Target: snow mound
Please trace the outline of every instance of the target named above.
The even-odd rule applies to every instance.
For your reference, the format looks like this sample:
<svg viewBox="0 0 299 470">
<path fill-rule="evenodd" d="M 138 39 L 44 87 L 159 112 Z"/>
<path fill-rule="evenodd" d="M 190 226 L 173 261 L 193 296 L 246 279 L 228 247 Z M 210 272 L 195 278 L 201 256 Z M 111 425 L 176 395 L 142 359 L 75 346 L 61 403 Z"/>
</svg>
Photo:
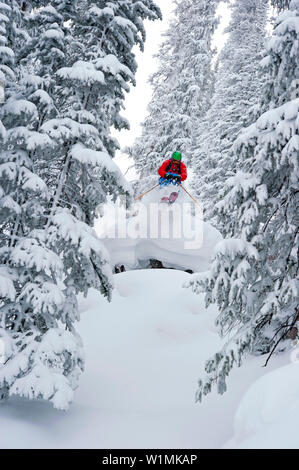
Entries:
<svg viewBox="0 0 299 470">
<path fill-rule="evenodd" d="M 245 395 L 240 404 L 235 417 L 234 426 L 234 433 L 233 444 L 235 448 L 299 448 L 299 441 L 297 425 L 299 418 L 299 384 L 298 363 L 293 363 L 279 368 L 263 376 L 252 385 Z"/>
<path fill-rule="evenodd" d="M 178 192 L 178 187 L 173 187 L 158 189 L 143 198 L 142 202 L 135 204 L 128 216 L 125 209 L 119 206 L 114 213 L 115 207 L 103 207 L 102 213 L 96 224 L 96 231 L 108 250 L 113 266 L 123 265 L 128 270 L 147 268 L 150 260 L 160 260 L 165 268 L 169 268 L 196 272 L 208 269 L 215 245 L 222 240 L 221 233 L 208 223 L 203 221 L 202 211 L 194 205 L 182 190 L 179 191 L 179 196 L 176 202 L 172 205 L 161 203 L 162 197 L 167 198 L 173 192 Z"/>
</svg>

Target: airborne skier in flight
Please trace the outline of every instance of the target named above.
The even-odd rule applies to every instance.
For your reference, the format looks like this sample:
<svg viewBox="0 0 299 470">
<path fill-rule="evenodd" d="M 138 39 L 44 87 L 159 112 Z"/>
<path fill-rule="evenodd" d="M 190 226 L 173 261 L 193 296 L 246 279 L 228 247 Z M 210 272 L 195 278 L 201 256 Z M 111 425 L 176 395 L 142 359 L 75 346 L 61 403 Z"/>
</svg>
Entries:
<svg viewBox="0 0 299 470">
<path fill-rule="evenodd" d="M 192 199 L 195 204 L 200 205 L 192 195 L 180 184 L 187 179 L 187 169 L 186 165 L 182 161 L 182 155 L 178 152 L 173 152 L 171 159 L 165 161 L 161 166 L 158 171 L 160 178 L 159 183 L 142 194 L 135 199 L 135 201 L 142 199 L 145 195 L 149 193 L 158 187 L 168 186 L 171 184 L 178 186 Z M 178 196 L 178 192 L 172 192 L 169 197 L 163 197 L 161 202 L 165 202 L 169 204 L 173 204 L 177 200 Z"/>
<path fill-rule="evenodd" d="M 182 155 L 178 152 L 173 152 L 171 159 L 165 161 L 161 166 L 158 171 L 159 174 L 162 179 L 167 185 L 171 183 L 175 184 L 179 184 L 187 179 L 187 170 L 186 166 L 182 161 Z M 162 202 L 165 202 L 171 204 L 175 202 L 178 196 L 178 192 L 172 192 L 168 199 L 167 197 L 162 197 Z"/>
</svg>

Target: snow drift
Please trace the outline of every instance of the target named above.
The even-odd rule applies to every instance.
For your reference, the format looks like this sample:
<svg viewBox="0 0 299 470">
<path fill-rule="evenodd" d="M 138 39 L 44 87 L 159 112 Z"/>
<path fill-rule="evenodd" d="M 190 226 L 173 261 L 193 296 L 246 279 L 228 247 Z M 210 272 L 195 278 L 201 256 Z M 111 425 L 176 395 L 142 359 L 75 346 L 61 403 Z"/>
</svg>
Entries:
<svg viewBox="0 0 299 470">
<path fill-rule="evenodd" d="M 127 270 L 147 268 L 150 260 L 159 260 L 165 268 L 172 268 L 182 270 L 200 271 L 208 269 L 214 247 L 222 238 L 221 234 L 211 225 L 203 221 L 203 211 L 195 205 L 181 189 L 177 201 L 173 206 L 161 202 L 162 197 L 168 197 L 171 192 L 178 191 L 178 187 L 171 187 L 155 190 L 143 198 L 141 202 L 134 205 L 129 214 L 120 205 L 114 213 L 115 206 L 103 206 L 102 211 L 102 216 L 97 220 L 96 229 L 99 236 L 104 243 L 110 255 L 112 266 L 123 265 Z"/>
<path fill-rule="evenodd" d="M 48 402 L 13 398 L 0 408 L 0 448 L 220 448 L 224 445 L 228 447 L 272 447 L 287 446 L 288 442 L 295 446 L 298 438 L 294 430 L 299 417 L 297 364 L 292 364 L 288 353 L 274 358 L 266 369 L 262 367 L 265 357 L 249 358 L 242 368 L 233 371 L 228 382 L 228 392 L 221 397 L 214 391 L 199 405 L 194 400 L 198 377 L 203 376 L 205 360 L 222 346 L 214 324 L 218 310 L 213 306 L 206 310 L 203 295 L 195 296 L 190 290 L 182 287 L 191 277 L 188 273 L 172 270 L 141 270 L 114 275 L 116 288 L 113 294 L 113 301 L 109 303 L 93 289 L 87 298 L 79 298 L 81 318 L 78 330 L 83 339 L 86 356 L 86 369 L 82 376 L 72 407 L 66 414 L 56 410 Z"/>
</svg>

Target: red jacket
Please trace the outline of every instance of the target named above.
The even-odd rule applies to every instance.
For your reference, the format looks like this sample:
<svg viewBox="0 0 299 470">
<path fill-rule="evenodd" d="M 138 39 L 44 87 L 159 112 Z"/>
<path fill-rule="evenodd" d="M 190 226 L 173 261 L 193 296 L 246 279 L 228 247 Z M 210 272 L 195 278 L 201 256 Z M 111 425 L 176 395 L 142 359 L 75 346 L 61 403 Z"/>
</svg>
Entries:
<svg viewBox="0 0 299 470">
<path fill-rule="evenodd" d="M 181 176 L 181 181 L 185 181 L 187 178 L 187 168 L 185 164 L 181 162 L 170 159 L 171 160 L 166 160 L 158 170 L 158 174 L 163 178 L 165 177 L 165 172 L 180 174 Z M 169 167 L 169 169 L 166 168 Z"/>
</svg>

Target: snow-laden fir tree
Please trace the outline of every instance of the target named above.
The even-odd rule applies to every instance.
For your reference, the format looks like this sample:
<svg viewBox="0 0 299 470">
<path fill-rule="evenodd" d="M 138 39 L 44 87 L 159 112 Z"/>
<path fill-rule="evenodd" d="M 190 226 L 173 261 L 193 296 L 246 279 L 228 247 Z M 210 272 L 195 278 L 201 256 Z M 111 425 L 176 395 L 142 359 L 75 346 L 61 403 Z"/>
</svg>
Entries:
<svg viewBox="0 0 299 470">
<path fill-rule="evenodd" d="M 218 0 L 182 0 L 176 3 L 175 18 L 171 23 L 158 55 L 159 69 L 151 78 L 153 94 L 148 110 L 149 114 L 143 124 L 142 134 L 129 151 L 129 155 L 133 157 L 139 178 L 139 190 L 150 187 L 157 178 L 157 168 L 166 158 L 170 158 L 174 151 L 181 151 L 185 162 L 190 161 L 195 137 L 195 132 L 199 122 L 209 107 L 212 93 L 214 78 L 212 68 L 212 62 L 215 51 L 212 46 L 212 38 L 218 24 L 218 19 L 216 15 Z"/>
<path fill-rule="evenodd" d="M 292 0 L 271 0 L 271 5 L 279 11 L 280 11 L 286 8 L 289 8 L 290 2 Z"/>
<path fill-rule="evenodd" d="M 88 263 L 81 259 L 74 263 L 72 244 L 72 226 L 75 217 L 82 232 L 86 229 L 84 224 L 93 225 L 98 204 L 106 201 L 107 195 L 111 195 L 114 200 L 120 195 L 130 196 L 130 188 L 111 159 L 118 145 L 110 135 L 111 125 L 119 129 L 128 125 L 120 114 L 125 92 L 129 91 L 129 83 L 133 83 L 137 66 L 132 49 L 137 43 L 142 49 L 145 38 L 143 22 L 146 18 L 153 19 L 160 17 L 160 11 L 151 0 L 131 1 L 102 2 L 101 8 L 88 0 L 78 2 L 75 16 L 71 19 L 72 25 L 72 36 L 66 62 L 72 64 L 57 71 L 59 86 L 60 120 L 53 119 L 42 125 L 42 131 L 52 138 L 55 136 L 56 153 L 59 157 L 58 165 L 62 171 L 58 178 L 59 183 L 54 198 L 49 218 L 57 231 L 61 231 L 65 239 L 65 229 L 71 246 L 64 245 L 64 257 L 67 263 L 68 276 L 80 291 L 86 292 L 87 288 L 93 286 L 99 288 L 110 297 L 111 282 L 107 276 L 106 258 L 102 252 L 97 259 L 89 259 Z M 83 255 L 83 246 L 86 252 L 103 249 L 98 241 L 94 244 L 88 241 L 89 228 L 87 234 L 87 241 L 82 243 L 79 253 Z M 55 215 L 60 204 L 67 205 L 70 216 L 68 220 L 65 208 L 62 214 Z"/>
<path fill-rule="evenodd" d="M 53 143 L 49 137 L 40 133 L 40 122 L 45 118 L 47 106 L 51 108 L 52 103 L 46 91 L 39 88 L 43 79 L 39 76 L 29 76 L 20 65 L 19 56 L 22 46 L 30 38 L 25 29 L 24 15 L 20 8 L 19 2 L 5 2 L 10 30 L 7 36 L 12 50 L 11 77 L 5 84 L 5 101 L 0 108 L 0 114 L 4 130 L 0 154 L 1 167 L 0 180 L 2 192 L 1 207 L 1 274 L 0 337 L 5 346 L 5 362 L 0 369 L 0 391 L 2 399 L 15 393 L 21 396 L 49 399 L 58 408 L 66 408 L 71 399 L 83 362 L 81 341 L 71 329 L 73 319 L 68 318 L 70 307 L 69 299 L 64 293 L 64 267 L 58 249 L 49 243 L 50 234 L 46 226 L 46 215 L 51 193 L 46 181 L 39 177 L 37 161 L 40 155 L 53 148 Z"/>
<path fill-rule="evenodd" d="M 73 60 L 74 76 L 77 69 L 91 68 L 85 74 L 90 77 L 104 74 L 105 82 L 99 80 L 98 89 L 85 92 L 85 101 L 84 106 L 92 111 L 96 118 L 102 146 L 113 157 L 118 146 L 118 142 L 110 136 L 110 127 L 113 126 L 117 129 L 129 128 L 129 123 L 120 113 L 126 93 L 129 89 L 130 84 L 135 85 L 135 74 L 137 70 L 137 64 L 132 49 L 132 45 L 138 45 L 143 52 L 144 47 L 145 33 L 143 20 L 148 19 L 153 20 L 161 17 L 161 12 L 152 0 L 132 1 L 125 1 L 121 0 L 112 2 L 106 1 L 100 5 L 88 0 L 80 0 L 78 4 L 76 18 L 74 22 L 74 39 L 69 51 L 70 55 L 68 59 Z M 60 75 L 64 80 L 68 79 L 69 70 L 65 69 Z M 76 83 L 80 87 L 79 78 Z M 111 186 L 117 182 L 111 181 Z"/>
<path fill-rule="evenodd" d="M 248 353 L 260 354 L 269 353 L 267 361 L 275 351 L 288 347 L 288 340 L 298 338 L 299 300 L 298 256 L 299 250 L 298 236 L 299 226 L 299 65 L 299 0 L 291 0 L 290 9 L 281 13 L 276 21 L 273 35 L 267 44 L 267 53 L 262 62 L 263 74 L 266 84 L 263 90 L 263 98 L 260 109 L 261 115 L 255 122 L 241 133 L 234 146 L 234 151 L 245 161 L 237 174 L 227 181 L 228 192 L 222 204 L 222 213 L 229 221 L 229 214 L 234 214 L 231 220 L 231 230 L 234 236 L 217 245 L 211 271 L 206 275 L 195 277 L 190 284 L 194 291 L 206 290 L 206 304 L 217 303 L 220 312 L 217 322 L 222 334 L 230 333 L 230 338 L 222 350 L 209 360 L 206 365 L 207 377 L 200 381 L 198 399 L 210 391 L 213 384 L 217 384 L 220 394 L 226 390 L 226 379 L 233 367 L 241 365 L 244 356 Z"/>
<path fill-rule="evenodd" d="M 210 109 L 198 126 L 196 147 L 193 154 L 193 164 L 194 176 L 192 185 L 199 198 L 203 201 L 206 217 L 213 220 L 215 203 L 222 198 L 221 191 L 227 177 L 236 171 L 240 160 L 239 156 L 231 153 L 232 145 L 242 128 L 252 122 L 255 107 L 259 101 L 260 97 L 263 79 L 259 72 L 259 64 L 265 43 L 268 7 L 268 0 L 237 0 L 229 5 L 232 11 L 230 24 L 226 30 L 228 38 L 219 56 L 215 89 Z"/>
<path fill-rule="evenodd" d="M 1 181 L 5 210 L 2 221 L 4 235 L 1 241 L 2 264 L 0 317 L 1 339 L 5 344 L 5 363 L 0 369 L 0 388 L 2 397 L 14 394 L 28 397 L 49 399 L 55 407 L 65 409 L 71 401 L 83 363 L 82 344 L 74 328 L 74 322 L 79 319 L 76 295 L 80 292 L 87 293 L 89 287 L 95 287 L 110 299 L 112 285 L 111 272 L 107 254 L 92 228 L 97 204 L 103 202 L 109 194 L 115 199 L 120 194 L 129 194 L 129 187 L 111 158 L 117 145 L 110 137 L 110 126 L 122 122 L 119 113 L 129 81 L 133 82 L 136 66 L 132 49 L 135 44 L 143 45 L 145 38 L 143 19 L 160 17 L 160 11 L 151 0 L 137 1 L 102 2 L 97 8 L 89 1 L 54 0 L 50 2 L 31 2 L 32 10 L 30 14 L 22 14 L 18 3 L 6 2 L 5 6 L 10 16 L 7 22 L 5 14 L 1 18 L 5 24 L 16 25 L 11 29 L 19 35 L 23 28 L 27 29 L 25 45 L 11 48 L 11 64 L 3 61 L 3 68 L 13 64 L 16 83 L 6 87 L 7 99 L 1 108 L 3 142 L 0 157 L 4 164 L 1 169 Z M 87 37 L 94 38 L 94 48 L 85 42 Z M 100 35 L 103 39 L 102 48 L 96 47 Z M 87 45 L 90 54 L 87 62 L 85 54 Z M 16 38 L 12 36 L 12 46 L 16 45 Z M 7 8 L 13 3 L 14 10 Z"/>
</svg>

